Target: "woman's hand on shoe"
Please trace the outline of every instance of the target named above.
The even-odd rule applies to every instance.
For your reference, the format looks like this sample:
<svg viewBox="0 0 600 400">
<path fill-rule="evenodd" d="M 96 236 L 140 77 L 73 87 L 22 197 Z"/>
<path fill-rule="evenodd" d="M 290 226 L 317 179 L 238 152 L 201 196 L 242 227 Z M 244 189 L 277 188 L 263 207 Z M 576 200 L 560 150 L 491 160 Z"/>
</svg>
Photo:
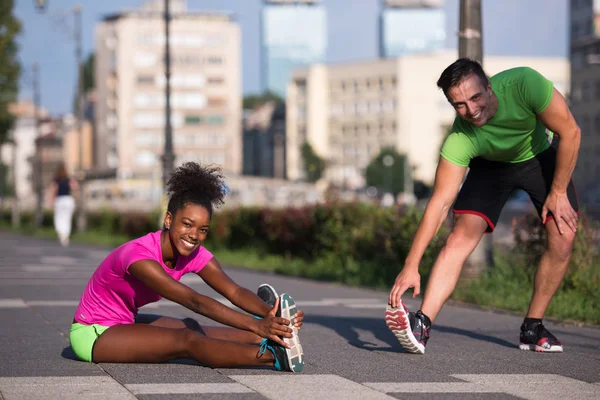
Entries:
<svg viewBox="0 0 600 400">
<path fill-rule="evenodd" d="M 282 337 L 288 338 L 292 338 L 292 329 L 290 326 L 290 321 L 284 318 L 278 317 L 276 315 L 279 305 L 280 298 L 277 298 L 273 308 L 262 320 L 257 320 L 257 326 L 255 333 L 263 338 L 267 338 L 287 348 L 290 348 L 282 339 Z"/>
</svg>

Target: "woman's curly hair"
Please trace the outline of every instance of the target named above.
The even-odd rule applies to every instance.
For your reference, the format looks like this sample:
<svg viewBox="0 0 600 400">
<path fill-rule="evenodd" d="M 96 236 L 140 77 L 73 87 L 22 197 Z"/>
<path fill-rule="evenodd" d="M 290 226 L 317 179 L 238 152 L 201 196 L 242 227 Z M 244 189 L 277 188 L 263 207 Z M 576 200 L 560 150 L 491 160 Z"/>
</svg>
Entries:
<svg viewBox="0 0 600 400">
<path fill-rule="evenodd" d="M 226 186 L 224 182 L 224 178 L 219 167 L 213 165 L 203 166 L 195 162 L 187 162 L 176 168 L 170 177 L 166 185 L 166 192 L 169 199 L 168 207 L 168 211 L 174 214 L 177 210 L 181 209 L 188 203 L 198 204 L 203 206 L 208 210 L 210 215 L 212 215 L 213 207 L 218 207 L 223 204 L 226 193 Z"/>
</svg>

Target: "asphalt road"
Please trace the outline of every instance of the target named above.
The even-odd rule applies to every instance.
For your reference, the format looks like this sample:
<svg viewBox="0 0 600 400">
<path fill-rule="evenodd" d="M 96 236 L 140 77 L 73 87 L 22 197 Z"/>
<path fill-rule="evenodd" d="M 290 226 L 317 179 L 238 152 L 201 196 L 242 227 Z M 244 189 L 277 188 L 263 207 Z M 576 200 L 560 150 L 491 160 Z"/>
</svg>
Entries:
<svg viewBox="0 0 600 400">
<path fill-rule="evenodd" d="M 68 332 L 75 308 L 87 280 L 110 249 L 76 244 L 66 249 L 55 243 L 0 231 L 0 400 L 27 399 L 191 399 L 427 399 L 600 399 L 600 328 L 547 323 L 548 328 L 564 343 L 565 352 L 561 354 L 542 354 L 518 350 L 518 332 L 522 317 L 465 307 L 446 306 L 437 320 L 425 355 L 405 354 L 394 336 L 387 329 L 383 320 L 387 292 L 352 288 L 231 268 L 226 268 L 231 277 L 243 286 L 253 289 L 267 281 L 280 292 L 290 293 L 307 316 L 300 336 L 305 352 L 306 367 L 300 374 L 278 372 L 267 369 L 211 369 L 186 360 L 164 364 L 90 364 L 75 360 L 68 341 Z M 148 312 L 178 317 L 193 316 L 202 324 L 215 324 L 175 304 L 163 300 L 152 307 L 146 307 Z M 220 297 L 196 276 L 184 277 L 184 282 L 203 294 Z M 408 307 L 414 309 L 419 303 L 407 298 Z"/>
</svg>

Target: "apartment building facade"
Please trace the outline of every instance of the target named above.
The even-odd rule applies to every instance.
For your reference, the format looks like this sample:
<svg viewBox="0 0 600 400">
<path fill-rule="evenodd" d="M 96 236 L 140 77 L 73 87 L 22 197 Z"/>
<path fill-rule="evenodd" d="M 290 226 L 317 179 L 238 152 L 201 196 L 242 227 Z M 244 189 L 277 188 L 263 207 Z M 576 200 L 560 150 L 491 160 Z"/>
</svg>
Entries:
<svg viewBox="0 0 600 400">
<path fill-rule="evenodd" d="M 153 1 L 140 9 L 107 16 L 96 26 L 96 105 L 95 110 L 96 134 L 94 158 L 97 170 L 116 170 L 117 181 L 136 180 L 136 188 L 143 187 L 139 181 L 160 182 L 165 139 L 165 23 L 163 17 L 162 1 Z M 221 165 L 225 173 L 240 174 L 242 169 L 241 121 L 241 71 L 240 28 L 230 15 L 221 13 L 189 12 L 185 1 L 172 0 L 170 29 L 171 79 L 171 120 L 175 158 L 175 165 L 190 161 Z"/>
</svg>

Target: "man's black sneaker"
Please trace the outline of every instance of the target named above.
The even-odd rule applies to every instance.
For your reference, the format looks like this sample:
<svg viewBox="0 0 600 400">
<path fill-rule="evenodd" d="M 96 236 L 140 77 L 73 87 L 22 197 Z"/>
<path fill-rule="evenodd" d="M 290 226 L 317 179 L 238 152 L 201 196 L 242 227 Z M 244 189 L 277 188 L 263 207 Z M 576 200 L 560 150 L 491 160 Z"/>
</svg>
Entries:
<svg viewBox="0 0 600 400">
<path fill-rule="evenodd" d="M 425 354 L 425 346 L 430 336 L 431 320 L 419 310 L 417 313 L 410 312 L 402 301 L 400 307 L 392 307 L 388 305 L 386 310 L 385 317 L 386 324 L 397 338 L 404 349 L 410 353 L 421 354 Z"/>
<path fill-rule="evenodd" d="M 541 322 L 536 322 L 528 325 L 524 323 L 521 325 L 520 340 L 520 344 L 519 348 L 522 350 L 527 350 L 539 352 L 563 352 L 563 347 L 559 340 L 551 333 L 547 330 Z"/>
<path fill-rule="evenodd" d="M 274 305 L 276 300 L 279 296 L 275 289 L 270 285 L 265 283 L 260 285 L 257 290 L 257 296 L 272 308 Z"/>
</svg>

